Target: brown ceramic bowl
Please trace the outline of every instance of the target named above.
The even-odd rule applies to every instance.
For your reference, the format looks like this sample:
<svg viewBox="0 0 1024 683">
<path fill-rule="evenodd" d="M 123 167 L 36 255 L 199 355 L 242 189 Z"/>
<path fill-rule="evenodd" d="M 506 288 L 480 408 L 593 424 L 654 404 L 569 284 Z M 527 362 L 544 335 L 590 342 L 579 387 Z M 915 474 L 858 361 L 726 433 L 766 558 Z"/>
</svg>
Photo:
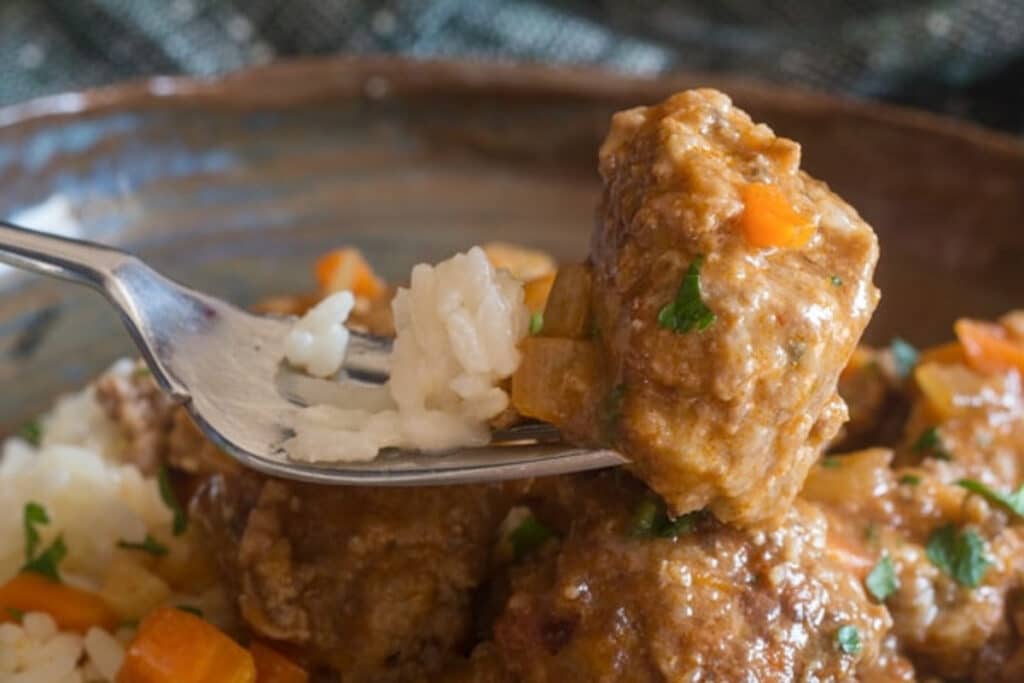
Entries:
<svg viewBox="0 0 1024 683">
<path fill-rule="evenodd" d="M 942 339 L 959 314 L 993 315 L 1024 302 L 1024 143 L 959 123 L 904 110 L 710 76 L 689 74 L 646 79 L 589 71 L 463 63 L 423 63 L 383 59 L 331 59 L 277 65 L 215 81 L 165 78 L 32 102 L 0 111 L 0 215 L 40 227 L 70 229 L 88 238 L 126 246 L 190 285 L 247 304 L 267 294 L 304 291 L 311 283 L 308 266 L 316 254 L 339 244 L 356 243 L 389 277 L 400 278 L 414 262 L 441 258 L 471 244 L 497 238 L 541 246 L 568 260 L 584 256 L 599 188 L 595 170 L 596 149 L 614 110 L 660 99 L 673 91 L 705 84 L 722 88 L 758 119 L 804 144 L 805 166 L 857 206 L 880 233 L 883 255 L 878 278 L 885 296 L 869 337 L 879 343 L 898 333 L 920 343 Z M 97 296 L 63 283 L 0 272 L 0 424 L 9 428 L 132 349 L 116 318 Z"/>
</svg>

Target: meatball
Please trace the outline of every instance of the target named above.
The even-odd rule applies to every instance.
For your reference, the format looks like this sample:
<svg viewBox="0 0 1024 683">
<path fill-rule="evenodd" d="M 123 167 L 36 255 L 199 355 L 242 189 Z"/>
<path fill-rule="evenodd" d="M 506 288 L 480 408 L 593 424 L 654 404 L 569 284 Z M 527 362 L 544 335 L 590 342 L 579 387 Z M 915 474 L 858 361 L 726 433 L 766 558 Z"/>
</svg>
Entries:
<svg viewBox="0 0 1024 683">
<path fill-rule="evenodd" d="M 507 507 L 504 489 L 488 486 L 393 489 L 327 487 L 296 484 L 254 476 L 226 477 L 217 475 L 207 480 L 192 507 L 212 541 L 211 547 L 246 624 L 257 635 L 295 647 L 314 665 L 342 674 L 346 682 L 426 680 L 469 646 L 472 625 L 471 596 L 484 578 L 494 533 Z"/>
<path fill-rule="evenodd" d="M 948 484 L 924 468 L 891 469 L 892 451 L 874 449 L 832 458 L 812 471 L 802 496 L 822 504 L 829 511 L 831 544 L 842 549 L 845 564 L 866 579 L 883 561 L 890 563 L 894 583 L 880 594 L 893 619 L 893 636 L 920 671 L 953 678 L 968 678 L 979 681 L 1004 680 L 986 673 L 1000 667 L 994 663 L 1009 660 L 1021 643 L 1017 617 L 1024 565 L 1024 529 L 1014 525 L 1005 511 L 959 486 Z"/>
<path fill-rule="evenodd" d="M 724 95 L 711 89 L 678 93 L 659 105 L 616 113 L 598 160 L 605 191 L 591 250 L 594 315 L 611 385 L 619 388 L 621 403 L 612 439 L 642 477 L 679 514 L 708 506 L 719 519 L 743 525 L 784 517 L 816 457 L 847 417 L 836 391 L 837 380 L 873 312 L 879 295 L 871 280 L 879 252 L 874 232 L 849 205 L 799 168 L 801 150 L 795 142 L 775 136 L 767 126 L 755 124 Z"/>
<path fill-rule="evenodd" d="M 883 635 L 890 625 L 885 609 L 868 601 L 858 580 L 829 554 L 824 516 L 812 506 L 798 501 L 775 530 L 743 531 L 728 527 L 701 513 L 690 518 L 692 525 L 674 525 L 665 518 L 653 525 L 645 511 L 653 499 L 625 476 L 601 475 L 589 481 L 581 476 L 568 481 L 569 491 L 561 496 L 563 505 L 574 512 L 562 544 L 547 544 L 512 572 L 505 605 L 494 625 L 494 649 L 512 681 L 735 681 L 848 680 L 861 669 L 875 668 Z"/>
</svg>

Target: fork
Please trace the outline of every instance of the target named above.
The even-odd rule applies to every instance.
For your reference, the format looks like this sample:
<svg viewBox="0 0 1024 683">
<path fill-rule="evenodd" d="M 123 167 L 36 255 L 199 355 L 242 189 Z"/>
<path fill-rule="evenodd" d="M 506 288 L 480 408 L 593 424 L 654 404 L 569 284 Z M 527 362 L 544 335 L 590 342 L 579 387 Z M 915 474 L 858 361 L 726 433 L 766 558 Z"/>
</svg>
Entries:
<svg viewBox="0 0 1024 683">
<path fill-rule="evenodd" d="M 103 245 L 42 233 L 0 221 L 0 261 L 19 268 L 89 286 L 101 292 L 118 312 L 159 386 L 187 409 L 208 438 L 243 465 L 273 476 L 324 484 L 386 486 L 471 483 L 553 475 L 619 465 L 627 461 L 612 450 L 580 448 L 562 442 L 556 429 L 547 424 L 530 424 L 495 433 L 490 445 L 438 454 L 392 449 L 365 463 L 310 463 L 288 460 L 287 443 L 299 427 L 298 412 L 312 401 L 309 397 L 331 392 L 357 396 L 360 388 L 381 386 L 388 378 L 390 340 L 352 332 L 340 383 L 297 376 L 283 361 L 284 340 L 292 325 L 289 319 L 255 315 L 166 278 L 131 254 Z"/>
</svg>

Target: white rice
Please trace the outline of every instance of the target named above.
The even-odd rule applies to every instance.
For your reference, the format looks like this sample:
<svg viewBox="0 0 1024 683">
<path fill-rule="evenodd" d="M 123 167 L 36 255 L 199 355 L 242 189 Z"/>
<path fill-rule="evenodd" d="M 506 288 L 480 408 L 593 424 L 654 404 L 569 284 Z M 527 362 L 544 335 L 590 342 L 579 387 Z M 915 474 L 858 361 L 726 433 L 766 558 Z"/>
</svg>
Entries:
<svg viewBox="0 0 1024 683">
<path fill-rule="evenodd" d="M 326 298 L 311 309 L 295 324 L 285 341 L 285 351 L 287 360 L 292 364 L 303 369 L 311 376 L 325 378 L 337 373 L 343 362 L 350 335 L 344 324 L 355 304 L 355 299 L 351 292 L 341 291 Z"/>
<path fill-rule="evenodd" d="M 38 528 L 43 549 L 61 534 L 68 551 L 59 568 L 64 583 L 101 594 L 127 624 L 159 606 L 185 604 L 200 607 L 211 621 L 223 624 L 228 618 L 224 595 L 217 586 L 186 586 L 180 568 L 193 561 L 197 552 L 192 534 L 176 537 L 171 532 L 172 513 L 160 497 L 156 478 L 143 476 L 135 466 L 123 463 L 118 431 L 97 405 L 92 387 L 59 400 L 52 411 L 41 419 L 42 441 L 38 448 L 19 438 L 9 438 L 0 447 L 0 584 L 12 578 L 25 562 L 24 507 L 30 500 L 43 506 L 51 522 Z M 30 611 L 19 623 L 0 624 L 0 683 L 113 682 L 126 644 L 134 632 L 128 626 L 115 635 L 95 627 L 85 634 L 59 631 L 50 615 Z M 144 552 L 118 549 L 118 541 L 140 542 L 149 534 L 168 548 L 168 554 L 158 560 Z M 112 371 L 130 373 L 133 363 L 121 362 Z M 116 576 L 130 576 L 130 586 Z"/>
<path fill-rule="evenodd" d="M 306 461 L 361 461 L 373 459 L 382 448 L 395 447 L 432 451 L 485 444 L 491 438 L 487 422 L 508 406 L 508 395 L 498 384 L 513 374 L 521 361 L 517 346 L 528 330 L 529 319 L 522 283 L 503 270 L 496 270 L 478 246 L 434 266 L 419 264 L 413 269 L 409 289 L 400 288 L 392 304 L 396 330 L 388 389 L 394 407 L 380 412 L 320 405 L 305 409 L 297 435 L 286 444 L 289 458 Z"/>
</svg>

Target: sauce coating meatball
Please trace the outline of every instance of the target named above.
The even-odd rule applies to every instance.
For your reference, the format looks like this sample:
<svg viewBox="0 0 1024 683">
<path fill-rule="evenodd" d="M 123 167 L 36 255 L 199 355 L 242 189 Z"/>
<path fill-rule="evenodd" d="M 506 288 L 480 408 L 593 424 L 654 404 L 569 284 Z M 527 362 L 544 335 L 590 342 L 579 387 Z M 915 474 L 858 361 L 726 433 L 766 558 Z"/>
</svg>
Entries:
<svg viewBox="0 0 1024 683">
<path fill-rule="evenodd" d="M 722 521 L 748 525 L 782 517 L 795 498 L 812 463 L 846 418 L 846 408 L 836 391 L 837 379 L 868 322 L 880 296 L 871 281 L 879 250 L 874 232 L 849 205 L 800 169 L 800 146 L 753 122 L 717 90 L 694 90 L 675 95 L 659 105 L 616 113 L 599 156 L 605 191 L 591 250 L 593 312 L 608 385 L 616 388 L 620 407 L 608 432 L 613 443 L 632 460 L 636 471 L 678 515 L 707 506 Z"/>
<path fill-rule="evenodd" d="M 579 477 L 563 480 L 562 504 L 574 511 L 572 523 L 561 543 L 542 547 L 526 563 L 512 571 L 509 594 L 494 627 L 494 647 L 511 680 L 524 681 L 842 681 L 877 666 L 882 637 L 891 624 L 884 607 L 870 602 L 857 578 L 831 556 L 824 515 L 814 506 L 798 501 L 776 529 L 743 531 L 723 525 L 703 514 L 687 528 L 673 527 L 663 519 L 647 520 L 644 509 L 651 496 L 627 477 L 602 475 L 590 480 Z"/>
</svg>

